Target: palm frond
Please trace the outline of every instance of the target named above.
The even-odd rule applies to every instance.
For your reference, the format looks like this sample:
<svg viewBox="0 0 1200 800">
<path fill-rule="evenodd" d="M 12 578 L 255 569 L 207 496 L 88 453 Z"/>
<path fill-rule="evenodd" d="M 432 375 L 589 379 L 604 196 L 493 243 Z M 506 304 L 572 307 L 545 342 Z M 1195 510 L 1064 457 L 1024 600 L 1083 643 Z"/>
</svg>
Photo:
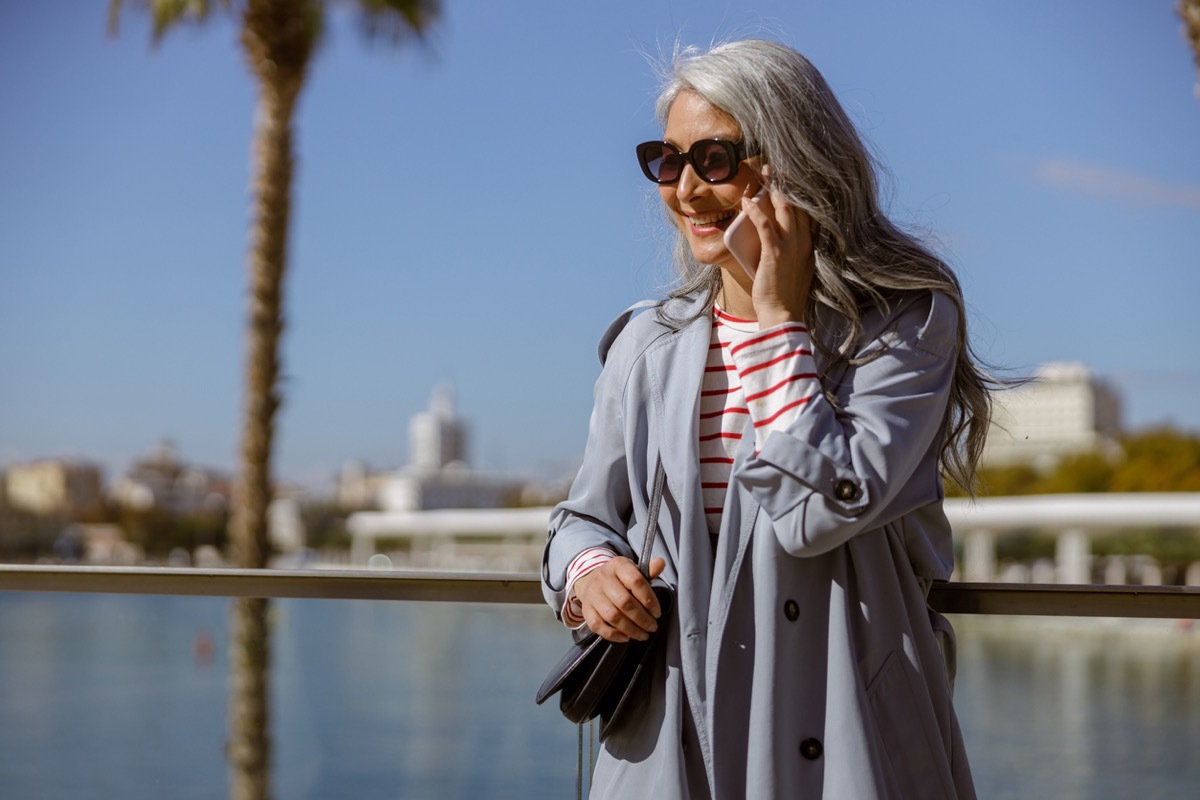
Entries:
<svg viewBox="0 0 1200 800">
<path fill-rule="evenodd" d="M 155 45 L 161 42 L 167 31 L 181 24 L 203 24 L 215 10 L 230 11 L 233 7 L 233 0 L 131 0 L 130 4 L 138 6 L 150 15 L 152 23 L 152 40 Z M 122 6 L 126 5 L 125 0 L 110 0 L 108 14 L 108 31 L 111 36 L 116 36 Z"/>
<path fill-rule="evenodd" d="M 1184 35 L 1192 47 L 1194 58 L 1198 69 L 1200 69 L 1200 0 L 1178 0 L 1177 13 L 1184 23 Z"/>
<path fill-rule="evenodd" d="M 441 14 L 441 0 L 354 0 L 358 9 L 360 26 L 368 39 L 384 38 L 397 45 L 412 38 L 420 40 L 425 38 Z"/>
</svg>

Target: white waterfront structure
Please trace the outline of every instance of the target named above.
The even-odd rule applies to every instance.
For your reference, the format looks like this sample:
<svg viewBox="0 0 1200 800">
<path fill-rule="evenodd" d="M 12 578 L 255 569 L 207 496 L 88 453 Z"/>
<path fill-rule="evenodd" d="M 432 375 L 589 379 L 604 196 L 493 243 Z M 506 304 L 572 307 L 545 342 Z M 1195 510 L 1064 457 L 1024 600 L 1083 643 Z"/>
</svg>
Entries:
<svg viewBox="0 0 1200 800">
<path fill-rule="evenodd" d="M 1137 566 L 1137 575 L 1130 574 L 1129 563 L 1113 560 L 1111 570 L 1106 568 L 1100 581 L 1094 579 L 1090 542 L 1092 538 L 1124 530 L 1147 528 L 1181 528 L 1200 533 L 1200 493 L 1102 493 L 1094 494 L 1037 495 L 1014 497 L 945 500 L 945 509 L 956 538 L 962 542 L 962 570 L 956 579 L 972 582 L 1011 580 L 1018 582 L 1078 584 L 1105 583 L 1161 584 L 1162 574 L 1153 563 L 1133 557 L 1130 562 Z M 996 544 L 1000 536 L 1038 530 L 1056 537 L 1056 557 L 1040 571 L 1036 563 L 1029 574 L 1005 575 L 1000 573 L 996 559 Z M 1187 571 L 1186 583 L 1200 585 L 1200 568 L 1194 563 Z"/>
<path fill-rule="evenodd" d="M 1121 431 L 1121 406 L 1118 391 L 1082 364 L 1073 363 L 1050 363 L 1040 366 L 1028 384 L 996 393 L 994 418 L 982 460 L 983 465 L 995 467 L 1027 465 L 1043 471 L 1051 469 L 1065 456 L 1087 452 L 1113 452 L 1117 447 L 1116 441 Z"/>
</svg>

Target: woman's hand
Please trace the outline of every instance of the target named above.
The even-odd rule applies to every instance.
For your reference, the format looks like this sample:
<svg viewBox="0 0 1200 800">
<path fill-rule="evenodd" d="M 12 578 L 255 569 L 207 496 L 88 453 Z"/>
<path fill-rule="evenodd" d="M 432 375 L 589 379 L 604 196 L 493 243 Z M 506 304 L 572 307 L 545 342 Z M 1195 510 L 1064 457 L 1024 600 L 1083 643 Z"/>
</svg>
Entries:
<svg viewBox="0 0 1200 800">
<path fill-rule="evenodd" d="M 760 261 L 753 281 L 752 300 L 760 328 L 765 329 L 789 322 L 802 320 L 813 278 L 814 258 L 810 216 L 801 209 L 789 205 L 779 192 L 771 190 L 768 196 L 757 199 L 746 197 L 742 198 L 742 209 L 758 231 L 761 245 Z"/>
<path fill-rule="evenodd" d="M 624 642 L 630 639 L 646 640 L 657 627 L 657 619 L 662 613 L 655 594 L 635 563 L 627 558 L 618 555 L 574 582 L 574 593 L 581 603 L 584 619 L 589 629 L 608 641 Z M 653 558 L 649 565 L 649 577 L 654 578 L 661 574 L 665 566 L 664 558 Z"/>
</svg>

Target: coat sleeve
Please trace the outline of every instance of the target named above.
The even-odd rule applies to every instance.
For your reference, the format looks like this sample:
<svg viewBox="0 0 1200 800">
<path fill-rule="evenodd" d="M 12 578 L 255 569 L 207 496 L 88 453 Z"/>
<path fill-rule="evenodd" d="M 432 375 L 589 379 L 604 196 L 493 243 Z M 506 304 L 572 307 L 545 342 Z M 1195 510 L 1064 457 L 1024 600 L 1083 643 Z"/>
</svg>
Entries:
<svg viewBox="0 0 1200 800">
<path fill-rule="evenodd" d="M 771 433 L 760 452 L 740 467 L 735 476 L 771 518 L 782 548 L 800 558 L 828 552 L 862 531 L 875 529 L 942 496 L 937 456 L 944 434 L 944 418 L 955 369 L 959 308 L 949 297 L 931 292 L 905 306 L 878 337 L 859 350 L 858 356 L 876 356 L 848 369 L 840 387 L 831 387 L 843 406 L 837 409 L 822 396 L 811 402 L 789 427 Z"/>
<path fill-rule="evenodd" d="M 583 461 L 566 500 L 558 505 L 551 515 L 542 565 L 542 585 L 544 597 L 560 620 L 566 596 L 566 571 L 577 555 L 590 547 L 606 547 L 621 555 L 637 559 L 626 539 L 626 531 L 633 512 L 626 457 L 625 428 L 622 406 L 632 360 L 628 341 L 617 341 L 610 355 L 603 343 L 601 356 L 605 364 L 594 390 L 594 403 Z"/>
</svg>

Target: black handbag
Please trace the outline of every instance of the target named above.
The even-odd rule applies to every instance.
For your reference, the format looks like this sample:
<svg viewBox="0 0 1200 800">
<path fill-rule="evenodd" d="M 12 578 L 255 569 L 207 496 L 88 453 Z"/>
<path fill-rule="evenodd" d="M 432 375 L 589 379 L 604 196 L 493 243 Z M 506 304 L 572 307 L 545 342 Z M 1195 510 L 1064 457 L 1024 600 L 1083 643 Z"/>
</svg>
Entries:
<svg viewBox="0 0 1200 800">
<path fill-rule="evenodd" d="M 585 722 L 598 716 L 602 717 L 601 738 L 627 705 L 634 686 L 653 659 L 657 645 L 673 610 L 674 590 L 659 578 L 650 581 L 662 611 L 658 628 L 646 641 L 633 640 L 617 643 L 606 640 L 591 631 L 575 643 L 550 671 L 537 693 L 536 702 L 540 704 L 560 690 L 560 708 L 565 717 L 575 723 Z M 653 546 L 659 530 L 658 520 L 665 478 L 665 474 L 660 456 L 657 463 L 644 540 L 638 564 L 643 575 L 647 575 Z"/>
</svg>

